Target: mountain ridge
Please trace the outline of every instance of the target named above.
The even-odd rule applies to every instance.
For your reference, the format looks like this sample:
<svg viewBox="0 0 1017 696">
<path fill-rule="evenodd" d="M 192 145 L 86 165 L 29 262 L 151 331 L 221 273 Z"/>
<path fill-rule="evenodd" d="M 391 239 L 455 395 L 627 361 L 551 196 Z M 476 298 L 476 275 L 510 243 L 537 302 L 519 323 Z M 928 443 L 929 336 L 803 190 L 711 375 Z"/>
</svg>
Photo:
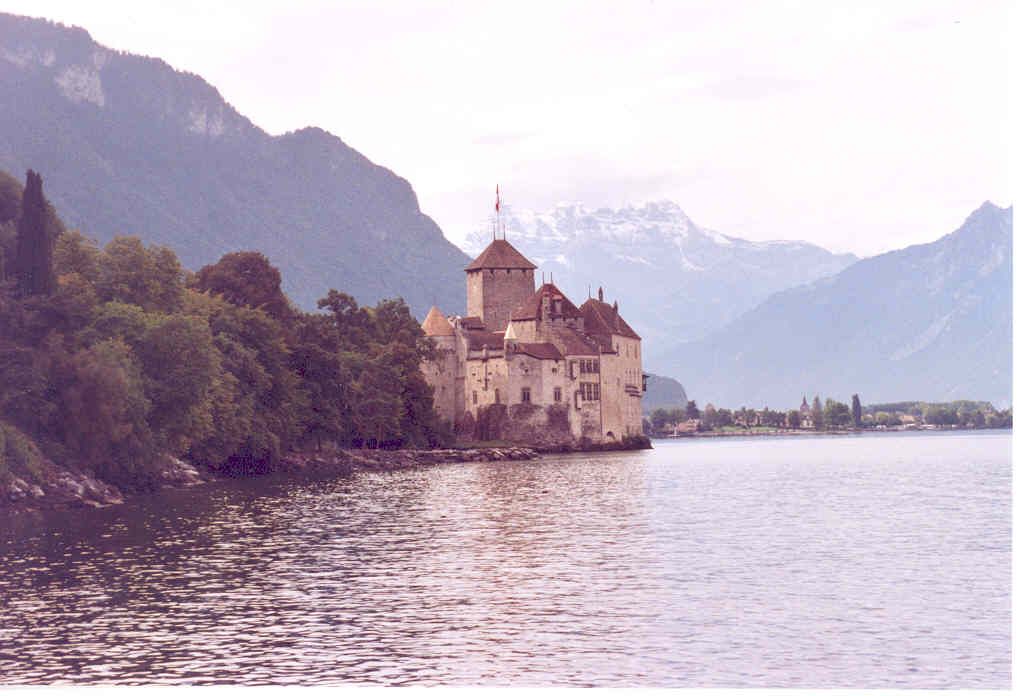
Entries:
<svg viewBox="0 0 1017 696">
<path fill-rule="evenodd" d="M 286 277 L 286 292 L 302 307 L 309 308 L 332 287 L 350 292 L 364 304 L 386 297 L 403 296 L 420 317 L 434 301 L 454 310 L 463 307 L 462 270 L 469 258 L 447 240 L 432 219 L 420 211 L 418 198 L 407 180 L 374 162 L 322 128 L 310 126 L 274 137 L 229 105 L 215 87 L 194 73 L 177 71 L 161 59 L 112 50 L 95 43 L 85 29 L 0 13 L 0 87 L 13 96 L 0 105 L 0 168 L 19 174 L 30 167 L 43 173 L 47 192 L 69 224 L 105 242 L 115 234 L 132 233 L 179 250 L 183 265 L 195 270 L 230 251 L 253 249 L 264 252 Z"/>
<path fill-rule="evenodd" d="M 936 402 L 972 397 L 1008 405 L 1012 400 L 1012 207 L 1003 209 L 987 200 L 957 229 L 932 242 L 913 245 L 862 260 L 835 275 L 775 293 L 763 303 L 702 340 L 677 347 L 669 357 L 669 374 L 678 375 L 694 397 L 731 407 L 744 405 L 780 407 L 797 402 L 801 393 L 823 393 L 843 400 L 856 392 L 868 401 L 890 401 L 913 398 Z"/>
</svg>

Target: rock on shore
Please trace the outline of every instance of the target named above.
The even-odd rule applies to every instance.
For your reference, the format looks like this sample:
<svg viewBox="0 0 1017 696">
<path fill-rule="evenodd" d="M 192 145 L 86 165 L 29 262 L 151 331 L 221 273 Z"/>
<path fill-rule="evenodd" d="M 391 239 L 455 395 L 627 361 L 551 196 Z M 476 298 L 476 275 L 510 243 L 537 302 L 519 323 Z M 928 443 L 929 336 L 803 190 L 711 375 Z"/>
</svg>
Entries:
<svg viewBox="0 0 1017 696">
<path fill-rule="evenodd" d="M 418 450 L 368 450 L 300 451 L 286 455 L 274 470 L 278 472 L 318 471 L 325 473 L 341 473 L 357 471 L 391 471 L 454 462 L 522 461 L 537 459 L 540 455 L 536 449 L 525 447 L 508 446 L 491 448 Z M 0 478 L 0 510 L 7 509 L 15 512 L 59 508 L 102 507 L 123 503 L 126 494 L 115 486 L 104 482 L 87 472 L 57 465 L 45 458 L 40 458 L 39 467 L 30 475 L 7 475 Z M 183 488 L 218 478 L 213 472 L 201 470 L 182 460 L 163 455 L 155 464 L 156 488 Z"/>
<path fill-rule="evenodd" d="M 519 461 L 536 459 L 540 454 L 534 449 L 525 447 L 501 447 L 499 448 L 466 449 L 404 450 L 343 450 L 316 452 L 312 451 L 294 452 L 284 457 L 279 468 L 282 471 L 325 470 L 348 471 L 364 470 L 369 471 L 390 471 L 413 468 L 420 466 L 454 462 Z"/>
<path fill-rule="evenodd" d="M 62 467 L 41 456 L 31 471 L 20 474 L 9 473 L 0 478 L 0 508 L 11 508 L 17 510 L 87 507 L 99 508 L 122 503 L 126 495 L 118 487 L 100 480 L 90 473 L 69 467 Z M 194 466 L 174 457 L 163 456 L 156 464 L 157 487 L 179 488 L 199 484 L 211 479 L 210 475 L 204 475 Z"/>
</svg>

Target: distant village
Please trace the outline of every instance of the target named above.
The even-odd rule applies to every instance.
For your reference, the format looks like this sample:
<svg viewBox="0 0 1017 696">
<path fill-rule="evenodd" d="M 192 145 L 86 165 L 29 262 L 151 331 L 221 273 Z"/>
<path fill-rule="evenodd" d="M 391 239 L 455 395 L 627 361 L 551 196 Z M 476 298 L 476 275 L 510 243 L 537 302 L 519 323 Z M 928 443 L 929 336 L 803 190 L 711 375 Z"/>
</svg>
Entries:
<svg viewBox="0 0 1017 696">
<path fill-rule="evenodd" d="M 864 406 L 855 394 L 850 405 L 829 398 L 822 403 L 817 395 L 810 404 L 804 395 L 800 407 L 785 411 L 766 408 L 760 410 L 743 407 L 737 410 L 717 408 L 711 403 L 700 409 L 693 399 L 684 407 L 655 409 L 644 418 L 643 430 L 652 437 L 665 438 L 703 436 L 758 434 L 802 434 L 820 432 L 885 431 L 1012 428 L 1012 412 L 1010 408 L 998 410 L 989 402 L 959 401 L 945 403 L 911 402 L 886 403 Z"/>
</svg>

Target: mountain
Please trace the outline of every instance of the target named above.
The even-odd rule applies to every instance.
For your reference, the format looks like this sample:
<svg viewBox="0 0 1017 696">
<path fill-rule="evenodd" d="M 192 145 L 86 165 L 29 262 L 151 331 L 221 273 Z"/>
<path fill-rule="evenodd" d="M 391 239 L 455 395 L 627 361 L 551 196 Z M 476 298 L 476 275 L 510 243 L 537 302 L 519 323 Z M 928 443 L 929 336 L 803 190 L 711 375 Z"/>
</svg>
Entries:
<svg viewBox="0 0 1017 696">
<path fill-rule="evenodd" d="M 960 228 L 932 243 L 913 246 L 859 261 L 836 276 L 780 292 L 706 339 L 676 348 L 668 362 L 668 372 L 679 375 L 694 399 L 728 407 L 797 407 L 804 393 L 810 401 L 816 393 L 845 401 L 857 392 L 865 403 L 902 400 L 947 401 L 958 399 L 988 399 L 998 406 L 1012 403 L 1012 247 L 1012 207 L 1005 210 L 987 202 L 969 216 Z"/>
<path fill-rule="evenodd" d="M 146 241 L 172 246 L 192 270 L 235 250 L 261 250 L 281 270 L 289 297 L 307 309 L 331 287 L 349 292 L 366 304 L 384 297 L 402 296 L 421 317 L 433 302 L 451 310 L 464 309 L 463 269 L 470 259 L 445 239 L 437 225 L 422 213 L 410 184 L 321 129 L 307 128 L 273 138 L 226 103 L 216 89 L 197 76 L 175 70 L 160 60 L 110 50 L 94 42 L 85 30 L 34 19 L 0 13 L 0 168 L 21 175 L 30 167 L 42 173 L 46 193 L 67 223 L 104 242 L 116 234 L 137 234 Z"/>
<path fill-rule="evenodd" d="M 635 207 L 589 209 L 579 204 L 562 204 L 543 214 L 503 207 L 502 219 L 508 240 L 547 273 L 555 273 L 555 283 L 576 300 L 603 285 L 608 298 L 618 300 L 624 317 L 643 338 L 644 364 L 659 371 L 668 372 L 661 359 L 679 343 L 701 338 L 763 301 L 774 292 L 836 273 L 858 260 L 852 254 L 836 255 L 812 244 L 786 241 L 750 242 L 697 226 L 674 202 L 662 201 Z M 468 252 L 477 253 L 491 240 L 491 227 L 472 231 L 464 245 Z"/>
<path fill-rule="evenodd" d="M 647 389 L 642 398 L 642 408 L 645 414 L 659 408 L 684 408 L 688 401 L 684 387 L 676 380 L 668 377 L 647 373 Z"/>
</svg>

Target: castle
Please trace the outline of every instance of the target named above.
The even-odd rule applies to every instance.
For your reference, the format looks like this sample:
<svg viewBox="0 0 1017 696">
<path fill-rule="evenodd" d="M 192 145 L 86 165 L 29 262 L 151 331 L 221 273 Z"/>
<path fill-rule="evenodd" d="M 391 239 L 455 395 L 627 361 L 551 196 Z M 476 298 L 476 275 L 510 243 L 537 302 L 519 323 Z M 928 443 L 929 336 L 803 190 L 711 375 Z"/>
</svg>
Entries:
<svg viewBox="0 0 1017 696">
<path fill-rule="evenodd" d="M 611 445 L 643 434 L 641 400 L 646 387 L 641 362 L 641 339 L 619 314 L 618 305 L 605 303 L 602 290 L 577 308 L 552 282 L 535 289 L 534 265 L 504 239 L 495 239 L 466 269 L 467 317 L 447 317 L 436 307 L 431 308 L 421 327 L 436 347 L 436 357 L 423 363 L 422 370 L 434 393 L 435 408 L 440 417 L 450 422 L 462 438 L 483 440 L 503 439 L 533 444 L 578 445 Z"/>
</svg>

